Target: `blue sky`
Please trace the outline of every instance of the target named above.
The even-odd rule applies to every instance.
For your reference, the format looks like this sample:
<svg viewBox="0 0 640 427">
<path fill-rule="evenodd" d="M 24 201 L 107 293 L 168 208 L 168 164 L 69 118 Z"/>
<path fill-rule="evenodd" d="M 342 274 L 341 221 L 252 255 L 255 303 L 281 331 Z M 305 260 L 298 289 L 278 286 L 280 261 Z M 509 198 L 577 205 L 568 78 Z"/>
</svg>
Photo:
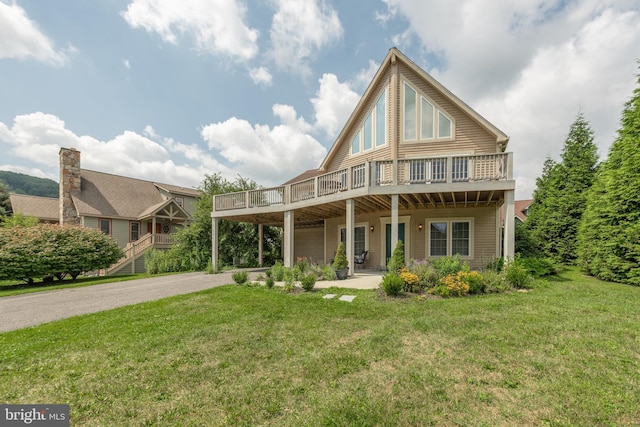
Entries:
<svg viewBox="0 0 640 427">
<path fill-rule="evenodd" d="M 456 0 L 370 0 L 336 1 L 320 0 L 67 0 L 60 2 L 35 0 L 0 0 L 0 168 L 58 180 L 58 151 L 61 146 L 81 149 L 83 168 L 187 186 L 198 186 L 206 174 L 220 173 L 231 180 L 239 174 L 266 186 L 276 185 L 320 164 L 389 48 L 396 47 L 512 138 L 507 151 L 514 151 L 518 198 L 530 197 L 546 156 L 558 157 L 571 123 L 580 111 L 592 125 L 602 158 L 615 137 L 623 104 L 633 95 L 640 56 L 640 0 Z"/>
</svg>

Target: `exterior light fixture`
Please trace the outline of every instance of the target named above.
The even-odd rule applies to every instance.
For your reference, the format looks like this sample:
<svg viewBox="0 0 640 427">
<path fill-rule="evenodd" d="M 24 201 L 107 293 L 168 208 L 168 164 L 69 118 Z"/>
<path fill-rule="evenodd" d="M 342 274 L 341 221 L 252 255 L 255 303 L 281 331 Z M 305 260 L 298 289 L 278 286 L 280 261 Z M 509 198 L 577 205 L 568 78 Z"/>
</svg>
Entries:
<svg viewBox="0 0 640 427">
<path fill-rule="evenodd" d="M 422 231 L 423 227 L 424 226 L 420 223 L 418 226 L 418 230 L 421 231 Z"/>
</svg>

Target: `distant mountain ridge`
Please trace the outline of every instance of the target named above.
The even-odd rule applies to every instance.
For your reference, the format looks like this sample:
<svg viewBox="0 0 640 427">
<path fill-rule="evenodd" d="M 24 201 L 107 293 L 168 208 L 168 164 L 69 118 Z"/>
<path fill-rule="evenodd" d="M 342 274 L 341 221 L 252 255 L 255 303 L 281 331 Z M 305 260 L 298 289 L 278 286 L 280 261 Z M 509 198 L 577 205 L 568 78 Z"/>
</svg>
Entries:
<svg viewBox="0 0 640 427">
<path fill-rule="evenodd" d="M 58 183 L 50 179 L 36 177 L 20 173 L 5 171 L 0 171 L 0 182 L 4 184 L 8 192 L 36 196 L 57 198 L 59 195 L 59 187 Z"/>
</svg>

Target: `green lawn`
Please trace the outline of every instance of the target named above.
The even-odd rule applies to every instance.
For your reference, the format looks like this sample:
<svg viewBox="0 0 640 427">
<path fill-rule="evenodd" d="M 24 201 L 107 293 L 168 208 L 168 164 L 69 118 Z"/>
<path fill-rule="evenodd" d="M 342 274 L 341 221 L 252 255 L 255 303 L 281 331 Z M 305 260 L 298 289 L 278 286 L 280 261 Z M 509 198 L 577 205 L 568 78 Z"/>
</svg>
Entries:
<svg viewBox="0 0 640 427">
<path fill-rule="evenodd" d="M 439 300 L 389 299 L 374 291 L 326 290 L 303 294 L 288 294 L 260 287 L 229 286 L 72 319 L 0 335 L 0 403 L 70 403 L 72 425 L 103 426 L 153 425 L 178 426 L 255 425 L 294 426 L 341 425 L 345 426 L 398 425 L 577 425 L 639 425 L 640 413 L 640 288 L 601 282 L 570 271 L 530 292 Z M 323 293 L 357 294 L 353 303 L 322 299 Z"/>
</svg>

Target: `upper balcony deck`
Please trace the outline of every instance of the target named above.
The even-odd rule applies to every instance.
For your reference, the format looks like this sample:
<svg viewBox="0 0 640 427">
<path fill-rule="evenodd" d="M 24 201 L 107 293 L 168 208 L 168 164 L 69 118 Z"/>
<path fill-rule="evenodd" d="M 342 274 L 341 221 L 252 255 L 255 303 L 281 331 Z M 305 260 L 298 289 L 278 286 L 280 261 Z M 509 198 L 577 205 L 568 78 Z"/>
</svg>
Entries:
<svg viewBox="0 0 640 427">
<path fill-rule="evenodd" d="M 482 192 L 488 193 L 481 199 L 492 198 L 495 191 L 514 189 L 512 161 L 512 153 L 431 157 L 368 162 L 287 185 L 218 195 L 214 197 L 212 216 L 221 218 L 242 216 L 252 214 L 280 212 L 335 202 L 352 198 L 370 196 L 420 194 L 424 195 L 423 200 L 435 207 L 439 203 L 445 205 L 452 201 L 455 205 L 458 198 L 453 193 L 465 194 L 465 200 L 469 200 L 468 192 L 473 192 L 476 204 L 480 201 Z M 434 200 L 428 194 L 438 195 Z"/>
</svg>

